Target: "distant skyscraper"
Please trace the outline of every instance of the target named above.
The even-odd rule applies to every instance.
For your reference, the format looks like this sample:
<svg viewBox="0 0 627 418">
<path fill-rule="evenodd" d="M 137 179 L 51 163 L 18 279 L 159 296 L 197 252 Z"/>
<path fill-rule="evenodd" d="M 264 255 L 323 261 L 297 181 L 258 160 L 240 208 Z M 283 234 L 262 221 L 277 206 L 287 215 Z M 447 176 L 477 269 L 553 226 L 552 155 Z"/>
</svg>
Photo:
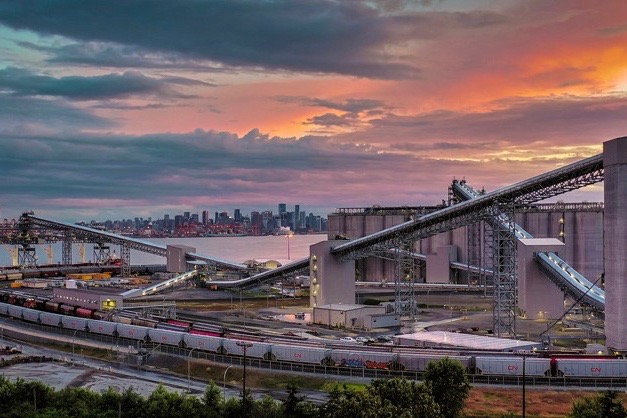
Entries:
<svg viewBox="0 0 627 418">
<path fill-rule="evenodd" d="M 207 225 L 210 223 L 209 212 L 208 210 L 203 210 L 202 213 L 202 223 L 203 225 Z"/>
<path fill-rule="evenodd" d="M 300 207 L 299 205 L 295 205 L 295 209 L 293 213 L 293 230 L 296 230 L 301 227 L 300 226 L 299 219 Z"/>
<path fill-rule="evenodd" d="M 279 203 L 278 206 L 278 211 L 279 215 L 281 215 L 287 212 L 286 205 L 285 203 Z"/>
<path fill-rule="evenodd" d="M 183 216 L 185 220 L 189 220 L 190 218 L 190 212 L 184 212 Z"/>
<path fill-rule="evenodd" d="M 242 217 L 241 218 L 241 213 L 240 209 L 234 209 L 234 219 L 236 222 L 240 222 Z"/>
</svg>

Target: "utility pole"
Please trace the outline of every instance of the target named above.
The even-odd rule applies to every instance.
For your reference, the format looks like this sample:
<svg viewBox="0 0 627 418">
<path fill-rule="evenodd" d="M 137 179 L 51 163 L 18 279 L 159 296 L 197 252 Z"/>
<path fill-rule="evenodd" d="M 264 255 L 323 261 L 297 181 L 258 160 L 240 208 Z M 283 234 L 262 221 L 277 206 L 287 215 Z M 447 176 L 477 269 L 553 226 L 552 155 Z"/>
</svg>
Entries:
<svg viewBox="0 0 627 418">
<path fill-rule="evenodd" d="M 253 345 L 251 342 L 239 341 L 235 343 L 243 349 L 243 364 L 244 362 L 243 371 L 243 379 L 242 400 L 242 404 L 245 415 L 247 412 L 247 405 L 246 382 L 246 359 L 247 349 Z"/>
</svg>

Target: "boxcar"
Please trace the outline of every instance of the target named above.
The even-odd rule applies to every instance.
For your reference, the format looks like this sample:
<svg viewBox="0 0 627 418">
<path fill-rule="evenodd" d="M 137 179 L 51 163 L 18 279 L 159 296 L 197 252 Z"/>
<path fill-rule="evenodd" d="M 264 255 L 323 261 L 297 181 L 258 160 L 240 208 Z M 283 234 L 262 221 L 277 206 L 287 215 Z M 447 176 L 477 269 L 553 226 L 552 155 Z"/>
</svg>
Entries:
<svg viewBox="0 0 627 418">
<path fill-rule="evenodd" d="M 11 306 L 5 303 L 0 303 L 0 314 L 4 315 L 8 315 L 8 307 Z"/>
</svg>

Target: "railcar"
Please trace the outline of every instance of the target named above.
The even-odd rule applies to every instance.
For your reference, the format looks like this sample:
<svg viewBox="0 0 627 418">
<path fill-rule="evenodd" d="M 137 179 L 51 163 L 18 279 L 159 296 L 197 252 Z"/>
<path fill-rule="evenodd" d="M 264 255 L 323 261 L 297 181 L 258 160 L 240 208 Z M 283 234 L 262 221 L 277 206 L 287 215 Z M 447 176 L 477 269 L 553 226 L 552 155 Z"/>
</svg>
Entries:
<svg viewBox="0 0 627 418">
<path fill-rule="evenodd" d="M 65 315 L 61 315 L 61 322 L 63 327 L 69 329 L 84 331 L 87 329 L 87 319 L 78 317 L 74 317 Z"/>
<path fill-rule="evenodd" d="M 169 345 L 180 347 L 184 346 L 183 336 L 185 335 L 183 332 L 153 328 L 148 328 L 148 336 L 151 342 L 155 343 L 159 343 Z"/>
<path fill-rule="evenodd" d="M 222 353 L 222 343 L 223 339 L 220 337 L 200 335 L 190 333 L 183 336 L 186 347 L 189 349 L 196 349 L 203 350 L 216 353 Z"/>
<path fill-rule="evenodd" d="M 40 315 L 40 322 L 43 324 L 52 326 L 56 327 L 60 327 L 62 315 L 50 312 L 41 312 Z"/>
<path fill-rule="evenodd" d="M 593 377 L 627 377 L 627 361 L 624 359 L 608 358 L 556 358 L 557 366 L 556 376 L 570 376 Z"/>
<path fill-rule="evenodd" d="M 28 309 L 24 308 L 23 310 L 22 308 L 22 316 L 25 321 L 36 323 L 40 323 L 40 316 L 41 312 L 37 310 L 33 309 Z"/>
<path fill-rule="evenodd" d="M 526 358 L 511 356 L 498 357 L 490 356 L 477 356 L 469 367 L 470 372 L 476 374 L 503 375 L 512 375 L 521 376 L 523 373 L 523 362 L 524 360 L 525 375 L 530 376 L 548 376 L 550 373 L 550 359 L 546 358 L 530 357 Z"/>
<path fill-rule="evenodd" d="M 149 338 L 148 333 L 149 328 L 142 327 L 134 325 L 128 324 L 118 323 L 116 329 L 118 333 L 119 337 L 140 341 L 147 342 Z"/>
<path fill-rule="evenodd" d="M 270 352 L 270 344 L 263 342 L 253 342 L 241 340 L 228 339 L 224 339 L 222 343 L 223 351 L 224 354 L 233 355 L 244 355 L 244 346 L 241 344 L 251 344 L 246 346 L 246 355 L 252 358 L 267 359 L 265 360 L 271 359 Z"/>
<path fill-rule="evenodd" d="M 280 361 L 287 361 L 301 363 L 305 363 L 317 365 L 334 365 L 331 356 L 331 350 L 319 347 L 312 347 L 293 345 L 275 345 L 270 345 L 271 358 L 269 359 Z"/>
<path fill-rule="evenodd" d="M 414 353 L 404 353 L 399 355 L 398 362 L 403 370 L 409 370 L 423 372 L 430 362 L 439 360 L 444 357 L 449 357 L 450 359 L 459 361 L 467 370 L 470 364 L 472 356 L 468 356 L 452 355 L 452 356 L 432 354 Z"/>
<path fill-rule="evenodd" d="M 116 329 L 117 329 L 117 323 L 105 321 L 97 320 L 89 319 L 91 320 L 87 320 L 87 327 L 90 332 L 97 334 L 103 335 L 114 336 L 114 337 L 118 336 Z"/>
<path fill-rule="evenodd" d="M 336 366 L 362 368 L 387 370 L 397 368 L 397 355 L 389 352 L 379 352 L 375 351 L 369 352 L 361 352 L 356 350 L 334 349 L 330 353 L 330 357 Z"/>
</svg>

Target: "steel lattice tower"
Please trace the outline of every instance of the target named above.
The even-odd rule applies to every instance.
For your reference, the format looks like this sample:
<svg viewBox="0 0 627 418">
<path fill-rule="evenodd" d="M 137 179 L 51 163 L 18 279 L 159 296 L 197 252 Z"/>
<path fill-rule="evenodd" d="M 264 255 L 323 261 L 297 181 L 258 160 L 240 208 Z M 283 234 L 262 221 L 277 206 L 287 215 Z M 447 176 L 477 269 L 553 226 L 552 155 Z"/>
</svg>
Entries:
<svg viewBox="0 0 627 418">
<path fill-rule="evenodd" d="M 517 296 L 516 244 L 515 224 L 510 220 L 514 218 L 514 206 L 511 204 L 506 206 L 494 205 L 491 211 L 490 227 L 486 230 L 490 236 L 486 236 L 486 241 L 491 247 L 492 260 L 494 301 L 493 322 L 493 333 L 498 336 L 516 336 Z"/>
<path fill-rule="evenodd" d="M 415 262 L 413 257 L 414 247 L 414 240 L 403 240 L 401 236 L 395 241 L 394 250 L 395 301 L 395 313 L 401 316 L 408 316 L 413 320 L 416 313 L 416 304 L 414 296 Z"/>
<path fill-rule="evenodd" d="M 130 277 L 131 275 L 130 252 L 130 248 L 127 244 L 123 243 L 120 246 L 120 258 L 122 262 L 121 269 L 121 277 Z"/>
</svg>

